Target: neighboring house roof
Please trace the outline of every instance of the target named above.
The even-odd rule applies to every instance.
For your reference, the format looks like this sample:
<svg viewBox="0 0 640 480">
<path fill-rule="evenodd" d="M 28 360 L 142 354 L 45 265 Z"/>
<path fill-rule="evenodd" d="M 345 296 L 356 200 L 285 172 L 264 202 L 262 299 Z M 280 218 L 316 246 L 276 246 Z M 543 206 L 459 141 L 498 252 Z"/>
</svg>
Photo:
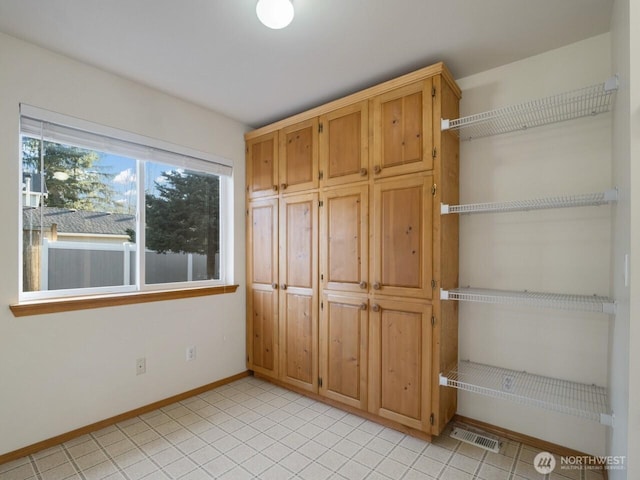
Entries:
<svg viewBox="0 0 640 480">
<path fill-rule="evenodd" d="M 63 233 L 127 235 L 126 229 L 135 230 L 135 215 L 125 214 L 77 210 L 52 207 L 39 207 L 23 209 L 23 228 L 28 230 L 30 225 L 34 229 L 40 230 L 40 218 L 42 214 L 42 229 L 49 229 L 53 224 L 57 224 L 57 232 Z"/>
</svg>

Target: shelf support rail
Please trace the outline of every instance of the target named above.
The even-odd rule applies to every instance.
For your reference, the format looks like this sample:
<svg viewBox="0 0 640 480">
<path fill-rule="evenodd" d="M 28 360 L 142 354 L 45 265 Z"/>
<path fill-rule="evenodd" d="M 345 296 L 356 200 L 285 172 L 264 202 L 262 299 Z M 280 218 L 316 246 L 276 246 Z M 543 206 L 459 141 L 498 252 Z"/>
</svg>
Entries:
<svg viewBox="0 0 640 480">
<path fill-rule="evenodd" d="M 481 203 L 458 205 L 441 204 L 441 215 L 449 214 L 496 213 L 550 209 L 590 206 L 598 206 L 612 203 L 617 201 L 618 197 L 618 189 L 611 189 L 603 192 L 573 195 L 563 195 L 551 197 L 526 200 L 520 200 L 503 202 Z"/>
<path fill-rule="evenodd" d="M 544 292 L 514 291 L 468 288 L 458 288 L 449 290 L 440 289 L 440 300 L 447 300 L 469 301 L 473 302 L 545 308 L 552 308 L 564 310 L 603 313 L 615 316 L 617 304 L 607 297 L 592 295 L 579 295 L 548 293 Z"/>
<path fill-rule="evenodd" d="M 609 110 L 618 87 L 618 77 L 615 75 L 603 83 L 568 92 L 523 103 L 452 120 L 448 119 L 441 119 L 441 131 L 459 131 L 462 140 L 467 140 L 506 133 L 602 113 Z"/>
<path fill-rule="evenodd" d="M 439 380 L 440 385 L 495 398 L 513 401 L 519 404 L 541 408 L 587 419 L 609 426 L 613 426 L 614 416 L 609 410 L 606 388 L 548 377 L 467 361 L 460 361 L 457 366 L 445 374 L 440 373 Z"/>
</svg>

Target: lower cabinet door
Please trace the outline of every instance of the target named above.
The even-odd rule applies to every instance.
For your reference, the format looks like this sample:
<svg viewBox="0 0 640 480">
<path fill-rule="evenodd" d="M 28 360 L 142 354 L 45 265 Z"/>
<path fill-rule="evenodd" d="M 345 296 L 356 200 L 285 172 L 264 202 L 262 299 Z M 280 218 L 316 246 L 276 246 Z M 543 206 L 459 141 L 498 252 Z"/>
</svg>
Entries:
<svg viewBox="0 0 640 480">
<path fill-rule="evenodd" d="M 248 293 L 248 367 L 257 372 L 273 378 L 278 378 L 278 314 L 278 291 L 269 286 L 251 288 Z"/>
<path fill-rule="evenodd" d="M 368 302 L 366 296 L 345 295 L 330 293 L 325 293 L 322 298 L 319 335 L 320 355 L 320 380 L 319 393 L 328 398 L 359 409 L 367 410 L 367 361 L 368 339 Z"/>
<path fill-rule="evenodd" d="M 431 324 L 432 306 L 423 302 L 400 301 L 377 298 L 371 301 L 369 320 L 369 412 L 422 431 L 430 431 L 431 399 L 430 380 L 431 364 L 431 340 L 432 328 Z"/>
<path fill-rule="evenodd" d="M 248 369 L 273 378 L 279 378 L 279 362 L 278 345 L 279 341 L 278 316 L 279 301 L 278 296 L 278 213 L 279 207 L 277 198 L 257 199 L 248 203 L 247 208 L 247 363 Z"/>
<path fill-rule="evenodd" d="M 281 369 L 280 376 L 281 380 L 299 388 L 313 392 L 317 392 L 318 377 L 317 348 L 317 319 L 314 311 L 317 307 L 313 296 L 302 289 L 291 288 L 286 291 L 281 291 L 281 316 L 280 320 L 281 332 L 280 352 L 281 356 Z"/>
</svg>

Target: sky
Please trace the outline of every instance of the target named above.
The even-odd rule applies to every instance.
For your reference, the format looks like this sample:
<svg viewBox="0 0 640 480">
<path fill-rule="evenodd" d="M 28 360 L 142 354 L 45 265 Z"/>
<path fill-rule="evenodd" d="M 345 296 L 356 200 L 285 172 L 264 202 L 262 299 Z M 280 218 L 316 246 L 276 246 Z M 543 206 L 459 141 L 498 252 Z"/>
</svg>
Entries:
<svg viewBox="0 0 640 480">
<path fill-rule="evenodd" d="M 129 158 L 106 153 L 100 154 L 100 165 L 104 171 L 114 175 L 113 180 L 112 187 L 115 193 L 114 201 L 120 205 L 126 213 L 135 213 L 136 209 L 136 160 Z M 171 169 L 168 166 L 151 162 L 146 162 L 145 167 L 145 174 L 146 178 L 145 187 L 148 192 L 154 192 L 153 185 L 157 182 L 163 182 L 162 172 Z"/>
<path fill-rule="evenodd" d="M 137 163 L 135 159 L 107 152 L 87 149 L 98 154 L 98 161 L 95 165 L 97 172 L 108 174 L 111 181 L 110 186 L 113 192 L 113 201 L 118 207 L 114 206 L 114 210 L 123 213 L 128 213 L 132 214 L 136 213 L 137 194 L 136 193 L 136 179 Z M 155 184 L 164 182 L 163 172 L 174 170 L 176 168 L 169 165 L 147 161 L 144 164 L 145 176 L 145 193 L 158 194 Z"/>
</svg>

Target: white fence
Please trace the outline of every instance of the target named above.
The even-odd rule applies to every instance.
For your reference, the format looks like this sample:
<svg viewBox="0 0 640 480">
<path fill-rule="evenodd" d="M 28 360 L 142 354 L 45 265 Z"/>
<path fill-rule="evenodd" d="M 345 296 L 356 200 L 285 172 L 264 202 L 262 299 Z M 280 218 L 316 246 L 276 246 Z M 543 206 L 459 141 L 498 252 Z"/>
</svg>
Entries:
<svg viewBox="0 0 640 480">
<path fill-rule="evenodd" d="M 130 242 L 112 243 L 53 241 L 44 238 L 41 250 L 40 273 L 40 291 L 65 289 L 131 285 L 135 283 L 136 245 Z M 145 253 L 145 284 L 152 284 L 201 280 L 207 279 L 207 255 L 174 253 L 161 254 L 148 250 Z M 215 271 L 218 272 L 219 257 L 216 253 Z"/>
</svg>

